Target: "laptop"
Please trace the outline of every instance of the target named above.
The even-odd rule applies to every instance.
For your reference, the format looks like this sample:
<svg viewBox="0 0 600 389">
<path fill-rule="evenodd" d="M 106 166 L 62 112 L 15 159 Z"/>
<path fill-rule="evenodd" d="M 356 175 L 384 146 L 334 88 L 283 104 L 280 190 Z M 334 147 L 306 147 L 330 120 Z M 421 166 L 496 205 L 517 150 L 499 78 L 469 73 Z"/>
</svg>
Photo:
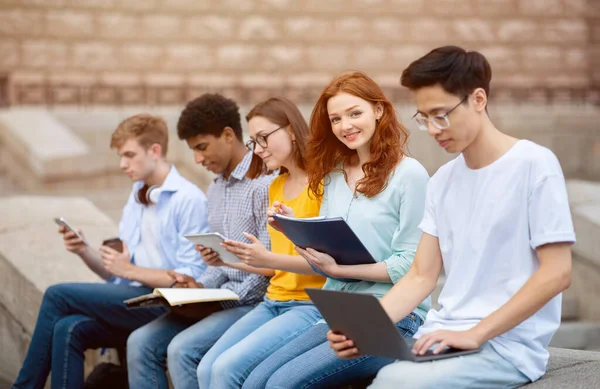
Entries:
<svg viewBox="0 0 600 389">
<path fill-rule="evenodd" d="M 433 350 L 429 350 L 423 355 L 414 355 L 411 350 L 416 340 L 412 338 L 406 338 L 402 336 L 381 305 L 379 301 L 375 296 L 367 294 L 352 293 L 306 288 L 307 293 L 333 331 L 342 333 L 352 339 L 361 354 L 417 362 L 423 362 L 443 359 L 476 353 L 481 349 L 465 350 L 447 347 L 438 354 L 433 354 Z"/>
</svg>

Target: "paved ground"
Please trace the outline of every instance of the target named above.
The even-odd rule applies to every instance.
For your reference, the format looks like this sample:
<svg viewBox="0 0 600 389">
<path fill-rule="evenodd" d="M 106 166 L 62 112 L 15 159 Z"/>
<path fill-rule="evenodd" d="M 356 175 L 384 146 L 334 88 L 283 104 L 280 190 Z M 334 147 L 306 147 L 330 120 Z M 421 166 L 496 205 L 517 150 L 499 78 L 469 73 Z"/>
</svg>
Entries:
<svg viewBox="0 0 600 389">
<path fill-rule="evenodd" d="M 10 389 L 10 386 L 12 384 L 1 379 L 0 380 L 0 389 Z"/>
</svg>

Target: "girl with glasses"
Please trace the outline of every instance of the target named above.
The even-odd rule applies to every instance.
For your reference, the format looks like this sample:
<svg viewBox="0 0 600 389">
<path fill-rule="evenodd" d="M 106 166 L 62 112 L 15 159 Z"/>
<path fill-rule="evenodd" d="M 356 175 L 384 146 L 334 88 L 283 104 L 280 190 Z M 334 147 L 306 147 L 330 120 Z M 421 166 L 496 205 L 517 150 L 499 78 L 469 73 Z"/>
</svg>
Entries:
<svg viewBox="0 0 600 389">
<path fill-rule="evenodd" d="M 232 326 L 203 357 L 197 370 L 199 388 L 226 388 L 239 387 L 254 367 L 290 340 L 311 327 L 320 317 L 305 292 L 305 288 L 321 288 L 326 278 L 315 274 L 311 267 L 294 249 L 294 245 L 280 232 L 269 226 L 271 242 L 271 252 L 253 236 L 246 234 L 251 243 L 228 241 L 224 243 L 225 248 L 236 255 L 245 263 L 254 267 L 263 274 L 265 269 L 274 269 L 264 301 Z M 254 107 L 247 115 L 250 139 L 246 146 L 254 152 L 252 163 L 248 174 L 252 177 L 278 170 L 280 175 L 272 181 L 269 191 L 270 212 L 289 212 L 292 207 L 297 217 L 313 217 L 319 214 L 321 199 L 309 195 L 305 156 L 308 127 L 299 110 L 292 102 L 284 98 L 271 98 Z"/>
</svg>

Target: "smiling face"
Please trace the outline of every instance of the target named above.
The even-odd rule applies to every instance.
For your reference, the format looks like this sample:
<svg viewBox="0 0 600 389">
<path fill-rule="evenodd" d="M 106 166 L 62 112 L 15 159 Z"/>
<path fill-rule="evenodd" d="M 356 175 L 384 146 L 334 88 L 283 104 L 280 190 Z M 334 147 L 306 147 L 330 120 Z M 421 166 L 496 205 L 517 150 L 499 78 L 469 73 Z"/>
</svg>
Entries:
<svg viewBox="0 0 600 389">
<path fill-rule="evenodd" d="M 248 121 L 248 127 L 250 138 L 256 142 L 256 137 L 268 135 L 267 140 L 267 146 L 264 147 L 255 142 L 254 153 L 261 158 L 269 170 L 274 170 L 283 167 L 291 168 L 290 163 L 293 163 L 293 145 L 294 135 L 289 131 L 288 126 L 282 128 L 278 125 L 261 116 L 255 116 Z"/>
<path fill-rule="evenodd" d="M 140 145 L 140 144 L 136 138 L 128 138 L 117 150 L 120 160 L 120 167 L 127 176 L 133 181 L 145 180 L 147 178 L 152 174 L 156 166 L 156 162 L 161 156 L 161 148 L 159 144 L 154 144 L 147 149 Z"/>
<path fill-rule="evenodd" d="M 479 133 L 481 126 L 481 113 L 485 111 L 485 105 L 486 101 L 485 92 L 480 87 L 470 95 L 464 103 L 457 106 L 447 117 L 449 123 L 449 127 L 441 130 L 429 122 L 428 132 L 438 143 L 443 149 L 449 153 L 461 153 L 473 142 Z M 424 87 L 415 91 L 415 95 L 418 111 L 423 117 L 432 118 L 438 115 L 444 115 L 461 102 L 462 97 L 451 94 L 447 92 L 439 85 L 434 86 Z"/>
<path fill-rule="evenodd" d="M 332 131 L 339 140 L 350 149 L 355 150 L 364 149 L 368 150 L 370 146 L 371 140 L 376 129 L 377 119 L 381 117 L 383 109 L 380 104 L 374 105 L 363 99 L 348 93 L 342 92 L 330 98 L 327 102 L 327 109 Z"/>
</svg>

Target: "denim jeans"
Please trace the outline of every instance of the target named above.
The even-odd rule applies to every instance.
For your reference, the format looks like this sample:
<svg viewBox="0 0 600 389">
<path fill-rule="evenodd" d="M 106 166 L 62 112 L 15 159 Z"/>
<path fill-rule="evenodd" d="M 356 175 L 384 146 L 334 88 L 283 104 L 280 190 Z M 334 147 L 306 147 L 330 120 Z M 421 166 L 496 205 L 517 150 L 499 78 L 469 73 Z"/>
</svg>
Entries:
<svg viewBox="0 0 600 389">
<path fill-rule="evenodd" d="M 252 306 L 242 306 L 216 312 L 197 322 L 172 313 L 168 313 L 133 332 L 128 338 L 127 347 L 128 376 L 130 389 L 168 389 L 168 384 L 166 372 L 167 365 L 173 383 L 176 388 L 183 388 L 190 389 L 198 387 L 196 373 L 197 367 L 203 356 L 228 328 L 252 309 Z"/>
<path fill-rule="evenodd" d="M 152 291 L 148 288 L 123 285 L 87 283 L 66 283 L 52 286 L 47 289 L 44 295 L 32 339 L 26 357 L 12 389 L 42 389 L 51 370 L 51 389 L 66 388 L 82 388 L 84 380 L 84 351 L 88 349 L 123 346 L 130 332 L 154 319 L 166 311 L 162 308 L 156 308 L 129 310 L 123 305 L 123 300 L 143 295 Z"/>
<path fill-rule="evenodd" d="M 254 369 L 243 385 L 243 389 L 256 388 L 308 388 L 312 389 L 321 388 L 334 388 L 350 384 L 355 381 L 374 376 L 378 370 L 394 361 L 393 359 L 370 356 L 363 356 L 350 360 L 339 359 L 330 347 L 326 337 L 329 327 L 324 323 L 319 323 L 271 355 Z M 406 337 L 411 337 L 423 322 L 416 314 L 412 313 L 396 324 L 400 333 Z"/>
<path fill-rule="evenodd" d="M 382 368 L 369 389 L 405 388 L 410 389 L 462 388 L 483 389 L 510 389 L 519 387 L 530 382 L 529 378 L 522 373 L 513 365 L 497 353 L 489 343 L 481 347 L 482 351 L 480 353 L 434 361 L 417 363 L 408 361 L 399 361 Z"/>
<path fill-rule="evenodd" d="M 239 388 L 254 368 L 270 355 L 308 329 L 320 319 L 319 312 L 310 301 L 289 301 L 283 302 L 266 299 L 231 327 L 204 356 L 197 369 L 198 384 L 200 389 L 212 389 Z"/>
</svg>

